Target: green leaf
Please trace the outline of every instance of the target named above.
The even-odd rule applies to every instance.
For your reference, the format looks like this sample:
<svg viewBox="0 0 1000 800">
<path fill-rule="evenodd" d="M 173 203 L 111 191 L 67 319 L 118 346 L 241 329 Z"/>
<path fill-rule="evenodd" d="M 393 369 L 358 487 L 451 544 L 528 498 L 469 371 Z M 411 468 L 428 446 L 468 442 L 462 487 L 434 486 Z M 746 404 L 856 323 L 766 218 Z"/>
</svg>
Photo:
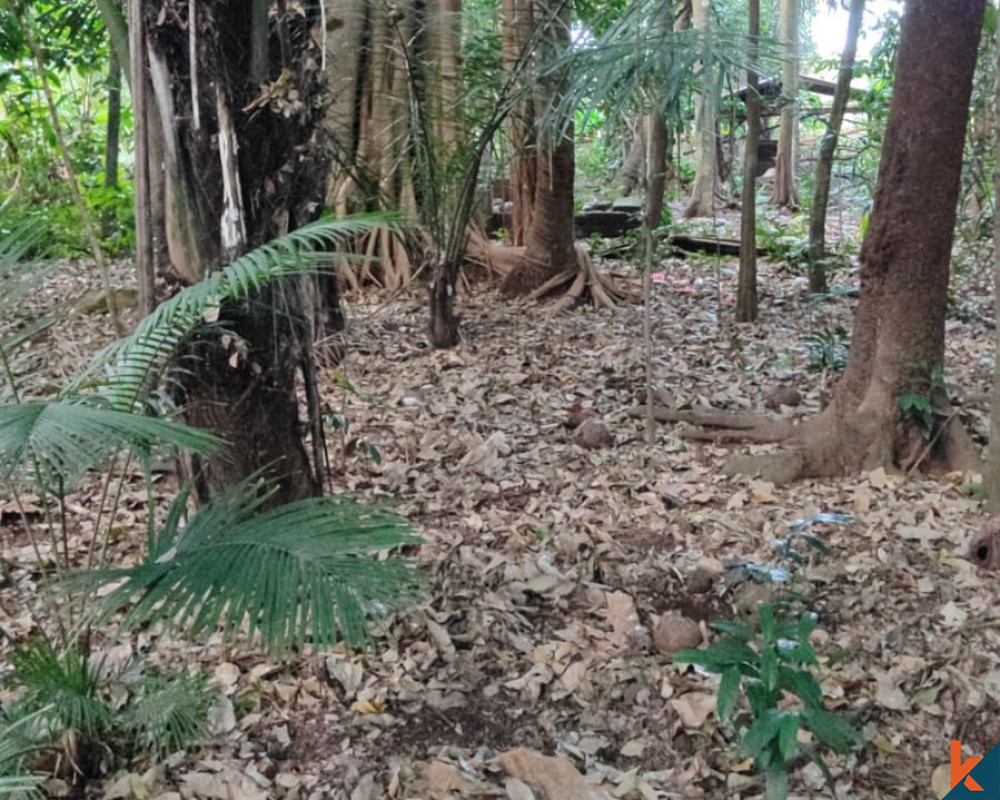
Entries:
<svg viewBox="0 0 1000 800">
<path fill-rule="evenodd" d="M 710 623 L 709 627 L 734 637 L 746 641 L 753 639 L 753 630 L 746 624 L 730 620 L 717 620 Z"/>
<path fill-rule="evenodd" d="M 765 775 L 765 796 L 766 800 L 786 800 L 788 793 L 788 775 L 784 764 L 773 764 L 767 771 Z"/>
<path fill-rule="evenodd" d="M 758 654 L 743 641 L 730 637 L 724 637 L 713 642 L 708 648 L 701 650 L 689 648 L 680 651 L 674 655 L 674 662 L 679 663 L 691 663 L 696 664 L 712 672 L 721 672 L 731 666 L 748 663 L 756 663 L 759 658 Z"/>
<path fill-rule="evenodd" d="M 806 707 L 801 713 L 802 718 L 808 728 L 825 744 L 836 753 L 842 754 L 847 752 L 860 741 L 860 736 L 857 730 L 844 719 L 822 708 Z"/>
<path fill-rule="evenodd" d="M 799 744 L 797 736 L 800 723 L 800 718 L 798 714 L 791 713 L 785 715 L 781 722 L 779 731 L 778 742 L 778 746 L 779 752 L 783 761 L 788 762 L 795 756 L 799 749 Z"/>
<path fill-rule="evenodd" d="M 743 743 L 750 755 L 760 764 L 762 754 L 779 733 L 783 714 L 775 708 L 769 708 L 746 729 L 743 738 Z"/>
<path fill-rule="evenodd" d="M 260 512 L 267 495 L 260 495 L 254 482 L 244 482 L 208 502 L 178 533 L 172 547 L 157 558 L 128 569 L 107 570 L 71 575 L 66 582 L 77 589 L 121 582 L 104 600 L 104 615 L 129 606 L 122 623 L 126 627 L 162 622 L 178 626 L 192 636 L 221 629 L 229 635 L 258 636 L 266 651 L 279 654 L 290 648 L 333 645 L 341 638 L 352 648 L 368 643 L 367 619 L 379 617 L 417 601 L 423 594 L 424 578 L 411 562 L 398 558 L 376 557 L 377 552 L 420 542 L 404 520 L 379 508 L 366 506 L 346 498 L 312 498 Z"/>
<path fill-rule="evenodd" d="M 57 400 L 0 406 L 0 475 L 7 479 L 26 476 L 53 490 L 58 485 L 70 485 L 88 469 L 100 464 L 111 455 L 131 447 L 145 452 L 156 446 L 174 446 L 206 455 L 221 448 L 222 440 L 210 433 L 170 421 L 83 404 Z"/>
<path fill-rule="evenodd" d="M 778 668 L 778 687 L 799 697 L 807 707 L 821 709 L 823 704 L 821 687 L 812 674 L 806 670 L 794 669 L 783 665 Z"/>
<path fill-rule="evenodd" d="M 760 680 L 765 690 L 769 692 L 774 692 L 778 687 L 778 658 L 774 648 L 768 646 L 760 653 Z"/>
<path fill-rule="evenodd" d="M 770 643 L 774 642 L 776 625 L 772 605 L 766 602 L 762 602 L 757 605 L 757 611 L 761 629 L 761 633 L 766 643 Z"/>
<path fill-rule="evenodd" d="M 720 720 L 724 722 L 728 721 L 731 717 L 738 699 L 741 677 L 738 668 L 733 667 L 723 671 L 717 698 L 717 714 Z"/>
</svg>

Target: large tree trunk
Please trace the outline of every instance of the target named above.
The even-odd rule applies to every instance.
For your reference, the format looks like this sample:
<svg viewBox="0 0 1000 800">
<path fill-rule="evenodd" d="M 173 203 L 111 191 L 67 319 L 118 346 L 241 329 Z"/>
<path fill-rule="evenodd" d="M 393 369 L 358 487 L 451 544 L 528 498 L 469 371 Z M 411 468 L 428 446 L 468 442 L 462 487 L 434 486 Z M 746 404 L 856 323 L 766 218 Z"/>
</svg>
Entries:
<svg viewBox="0 0 1000 800">
<path fill-rule="evenodd" d="M 984 486 L 988 510 L 995 515 L 1000 509 L 1000 324 L 996 324 L 994 334 L 994 370 L 990 406 L 989 444 L 987 454 L 987 466 L 984 472 Z M 1000 320 L 1000 213 L 994 212 L 994 251 L 993 256 L 994 308 L 995 320 Z M 997 63 L 995 75 L 995 108 L 1000 109 L 1000 47 L 997 47 Z M 1000 169 L 994 169 L 993 177 L 994 209 L 1000 209 Z M 1000 116 L 995 123 L 994 137 L 1000 153 Z"/>
<path fill-rule="evenodd" d="M 510 172 L 511 197 L 513 209 L 510 237 L 511 244 L 518 247 L 524 244 L 531 225 L 534 208 L 537 179 L 537 164 L 534 98 L 528 95 L 514 107 L 508 121 L 508 128 L 513 150 Z M 517 69 L 528 52 L 534 27 L 532 0 L 502 0 L 503 61 L 505 70 L 511 74 Z"/>
<path fill-rule="evenodd" d="M 695 145 L 696 157 L 696 172 L 690 200 L 684 211 L 685 218 L 713 216 L 716 210 L 721 192 L 717 159 L 716 128 L 716 111 L 718 90 L 717 71 L 706 62 L 702 66 L 701 90 L 695 101 L 696 131 Z M 694 27 L 702 33 L 708 48 L 713 26 L 711 0 L 692 0 L 692 19 Z"/>
<path fill-rule="evenodd" d="M 820 147 L 814 182 L 809 225 L 809 283 L 810 293 L 818 294 L 827 292 L 827 273 L 825 261 L 825 232 L 832 168 L 840 131 L 848 102 L 858 39 L 864 14 L 865 0 L 851 0 L 846 40 L 841 58 L 836 87 L 829 119 Z"/>
<path fill-rule="evenodd" d="M 523 256 L 504 281 L 503 292 L 509 296 L 528 294 L 558 274 L 577 267 L 578 261 L 574 245 L 573 214 L 574 148 L 572 119 L 553 120 L 550 126 L 538 133 L 534 211 Z M 540 57 L 544 63 L 559 57 L 570 47 L 570 11 L 568 2 L 557 0 L 536 0 L 535 19 L 544 20 L 545 29 L 541 35 Z M 563 94 L 568 80 L 566 70 L 554 71 L 539 81 L 536 93 L 536 108 L 547 108 Z"/>
<path fill-rule="evenodd" d="M 944 363 L 944 327 L 950 262 L 970 97 L 985 0 L 954 4 L 931 0 L 909 0 L 903 16 L 894 87 L 870 225 L 861 250 L 861 295 L 855 318 L 850 357 L 831 406 L 822 415 L 804 424 L 792 441 L 800 446 L 775 458 L 738 460 L 730 466 L 735 471 L 761 471 L 775 480 L 849 473 L 877 467 L 958 466 L 969 459 L 968 438 L 958 421 L 949 414 L 933 441 L 926 442 L 912 422 L 902 418 L 896 400 L 920 382 L 945 416 L 947 398 L 926 385 L 928 372 Z"/>
<path fill-rule="evenodd" d="M 795 207 L 798 203 L 796 184 L 796 153 L 798 134 L 798 84 L 799 62 L 798 56 L 799 0 L 781 0 L 780 17 L 780 36 L 784 44 L 785 50 L 782 62 L 782 86 L 780 127 L 771 202 L 782 207 Z"/>
<path fill-rule="evenodd" d="M 756 180 L 758 149 L 760 130 L 760 98 L 758 92 L 758 76 L 753 67 L 747 70 L 747 93 L 746 146 L 744 162 L 741 219 L 741 238 L 737 296 L 735 315 L 737 322 L 755 322 L 758 314 L 757 280 L 756 271 Z M 759 27 L 759 0 L 749 0 L 749 34 L 748 63 L 752 65 L 757 62 Z"/>
<path fill-rule="evenodd" d="M 321 210 L 327 161 L 320 125 L 325 111 L 321 99 L 321 53 L 311 33 L 320 16 L 282 2 L 268 15 L 266 83 L 259 85 L 261 63 L 252 63 L 254 52 L 261 54 L 260 16 L 248 14 L 244 5 L 217 0 L 176 4 L 167 0 L 144 0 L 144 12 L 130 21 L 145 28 L 153 95 L 161 124 L 167 188 L 167 236 L 172 267 L 183 281 L 194 282 L 242 252 L 314 219 Z M 203 498 L 254 474 L 264 474 L 277 488 L 275 502 L 287 502 L 320 492 L 322 463 L 309 463 L 299 418 L 297 381 L 311 386 L 314 366 L 309 359 L 315 318 L 305 319 L 305 310 L 318 297 L 336 303 L 336 288 L 289 281 L 247 302 L 224 306 L 219 312 L 228 336 L 205 336 L 191 346 L 180 381 L 187 421 L 214 429 L 231 443 L 224 457 L 198 465 L 197 484 Z"/>
<path fill-rule="evenodd" d="M 986 507 L 993 515 L 1000 511 L 1000 325 L 995 325 L 993 337 L 993 388 L 990 398 L 990 442 L 986 454 L 986 468 L 983 475 L 983 485 L 986 491 Z M 993 215 L 993 307 L 994 319 L 1000 320 L 1000 215 L 994 210 Z M 997 64 L 994 79 L 996 83 L 994 90 L 994 107 L 1000 109 L 1000 47 L 997 47 Z M 1000 208 L 1000 169 L 993 169 L 993 209 Z M 1000 152 L 1000 115 L 996 120 L 993 134 L 996 140 L 997 152 Z"/>
</svg>

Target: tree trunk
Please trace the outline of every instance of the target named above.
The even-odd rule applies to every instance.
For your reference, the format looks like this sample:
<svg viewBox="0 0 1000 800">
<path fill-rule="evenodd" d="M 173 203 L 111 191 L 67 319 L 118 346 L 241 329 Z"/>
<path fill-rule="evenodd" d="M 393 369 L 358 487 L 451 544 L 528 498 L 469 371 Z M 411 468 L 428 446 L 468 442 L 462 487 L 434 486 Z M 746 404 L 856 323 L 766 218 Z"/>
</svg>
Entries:
<svg viewBox="0 0 1000 800">
<path fill-rule="evenodd" d="M 153 250 L 153 217 L 151 201 L 151 161 L 148 143 L 152 135 L 159 135 L 150 131 L 149 122 L 147 64 L 144 28 L 141 24 L 133 24 L 129 30 L 129 42 L 130 60 L 129 68 L 133 117 L 134 165 L 134 205 L 136 248 L 136 270 L 139 312 L 144 317 L 153 311 L 155 304 L 155 280 Z M 129 0 L 129 14 L 131 19 L 141 19 L 141 0 Z"/>
<path fill-rule="evenodd" d="M 918 466 L 968 467 L 971 456 L 967 434 L 944 406 L 943 388 L 928 379 L 928 373 L 944 364 L 944 327 L 950 262 L 970 97 L 985 0 L 948 4 L 933 0 L 909 0 L 903 16 L 893 92 L 870 224 L 861 251 L 861 296 L 855 317 L 849 361 L 830 408 L 803 427 L 795 439 L 800 446 L 775 458 L 737 460 L 730 465 L 731 471 L 761 471 L 773 480 L 851 473 L 876 468 L 914 468 Z M 937 405 L 940 428 L 932 441 L 925 441 L 912 421 L 901 417 L 897 401 L 903 393 L 919 391 Z"/>
<path fill-rule="evenodd" d="M 513 152 L 510 170 L 510 179 L 513 207 L 510 241 L 513 246 L 524 245 L 532 222 L 537 182 L 537 161 L 534 99 L 529 95 L 515 107 L 508 120 L 508 126 Z M 534 26 L 534 15 L 531 0 L 502 0 L 503 40 L 503 55 L 504 67 L 508 74 L 513 73 L 528 55 Z"/>
<path fill-rule="evenodd" d="M 327 163 L 322 137 L 321 53 L 310 31 L 319 24 L 318 10 L 303 14 L 281 2 L 271 18 L 269 61 L 264 89 L 250 78 L 254 36 L 251 16 L 242 5 L 217 0 L 178 4 L 165 0 L 144 0 L 144 14 L 134 14 L 130 23 L 144 25 L 153 95 L 160 120 L 167 182 L 167 230 L 172 267 L 184 281 L 197 281 L 235 255 L 314 219 L 321 210 Z M 198 465 L 197 484 L 202 499 L 253 474 L 265 475 L 278 490 L 273 502 L 287 502 L 320 492 L 320 464 L 311 464 L 303 438 L 296 385 L 313 381 L 311 354 L 312 320 L 306 320 L 305 287 L 290 280 L 246 302 L 226 305 L 219 311 L 227 336 L 206 334 L 191 346 L 180 381 L 180 393 L 188 423 L 213 428 L 230 442 L 225 456 Z M 336 303 L 336 289 L 323 295 Z"/>
<path fill-rule="evenodd" d="M 506 296 L 527 294 L 560 273 L 576 267 L 578 262 L 574 244 L 573 192 L 574 186 L 574 147 L 572 118 L 553 121 L 548 128 L 539 131 L 536 164 L 536 180 L 533 217 L 527 236 L 524 255 L 505 279 L 502 289 Z M 565 53 L 570 47 L 570 13 L 568 1 L 556 0 L 536 0 L 535 19 L 545 20 L 545 30 L 541 33 L 540 57 L 545 64 Z M 568 81 L 567 70 L 562 69 L 539 80 L 536 92 L 536 108 L 547 108 L 563 94 Z"/>
<path fill-rule="evenodd" d="M 718 89 L 717 72 L 707 61 L 702 64 L 702 72 L 700 93 L 695 100 L 696 132 L 695 144 L 696 158 L 696 172 L 690 200 L 684 211 L 684 218 L 712 216 L 715 212 L 721 191 L 718 169 L 716 138 L 716 112 Z M 711 0 L 695 0 L 692 4 L 692 19 L 695 29 L 701 32 L 706 48 L 710 47 L 713 25 L 713 12 Z"/>
<path fill-rule="evenodd" d="M 664 204 L 664 198 L 670 167 L 671 142 L 666 108 L 656 108 L 649 116 L 647 168 L 647 181 L 645 203 L 645 210 L 648 229 L 652 231 L 661 226 Z M 673 18 L 674 3 L 663 3 L 660 29 L 665 32 L 671 30 L 680 31 L 687 27 L 691 11 L 691 3 L 683 2 L 676 18 Z"/>
<path fill-rule="evenodd" d="M 984 486 L 988 511 L 995 515 L 1000 509 L 1000 323 L 994 327 L 994 371 L 990 407 L 989 443 L 987 453 L 987 463 L 984 472 Z M 993 219 L 994 225 L 994 311 L 996 320 L 1000 320 L 1000 214 L 995 209 Z M 997 46 L 997 65 L 995 75 L 995 108 L 1000 108 L 1000 46 Z M 1000 210 L 1000 169 L 994 169 L 993 177 L 994 187 L 994 208 Z M 996 119 L 995 134 L 998 149 L 1000 153 L 1000 117 Z"/>
<path fill-rule="evenodd" d="M 780 19 L 780 35 L 785 47 L 784 57 L 782 61 L 782 86 L 780 127 L 773 182 L 771 202 L 782 207 L 795 207 L 799 203 L 796 188 L 796 153 L 798 133 L 798 94 L 799 54 L 798 35 L 800 10 L 798 0 L 781 0 Z"/>
<path fill-rule="evenodd" d="M 756 274 L 756 180 L 758 149 L 760 130 L 760 98 L 758 94 L 758 76 L 752 67 L 747 72 L 747 92 L 746 147 L 744 163 L 744 180 L 742 194 L 741 225 L 741 239 L 737 299 L 735 314 L 737 322 L 755 322 L 758 315 L 757 279 Z M 759 27 L 759 0 L 749 0 L 749 32 L 748 63 L 752 65 L 757 63 Z"/>
<path fill-rule="evenodd" d="M 864 14 L 865 0 L 851 0 L 846 40 L 841 58 L 836 88 L 827 127 L 821 142 L 814 181 L 809 230 L 809 290 L 816 295 L 827 292 L 827 273 L 825 261 L 825 229 L 833 162 L 839 135 L 850 94 L 850 86 L 859 35 Z"/>
</svg>

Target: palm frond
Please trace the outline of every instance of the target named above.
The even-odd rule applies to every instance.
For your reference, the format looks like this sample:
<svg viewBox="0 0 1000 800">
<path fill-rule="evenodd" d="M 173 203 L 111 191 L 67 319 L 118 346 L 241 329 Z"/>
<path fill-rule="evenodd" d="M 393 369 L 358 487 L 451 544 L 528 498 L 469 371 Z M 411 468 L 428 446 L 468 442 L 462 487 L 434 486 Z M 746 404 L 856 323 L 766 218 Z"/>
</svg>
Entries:
<svg viewBox="0 0 1000 800">
<path fill-rule="evenodd" d="M 18 702 L 22 712 L 33 713 L 46 709 L 44 714 L 39 714 L 39 720 L 47 720 L 52 731 L 59 735 L 68 729 L 92 737 L 98 737 L 110 728 L 112 721 L 111 708 L 99 697 L 100 669 L 88 661 L 87 657 L 75 648 L 59 652 L 46 640 L 36 640 L 15 650 L 9 658 L 13 668 L 11 681 L 23 690 Z"/>
<path fill-rule="evenodd" d="M 88 469 L 100 463 L 113 453 L 129 447 L 147 452 L 156 446 L 170 446 L 205 454 L 218 451 L 223 441 L 210 433 L 178 423 L 77 402 L 49 401 L 0 406 L 0 477 L 7 479 L 29 477 L 52 492 L 71 484 Z"/>
<path fill-rule="evenodd" d="M 130 606 L 123 620 L 126 627 L 162 621 L 176 626 L 193 636 L 220 628 L 229 635 L 259 636 L 261 644 L 269 653 L 280 653 L 290 648 L 332 645 L 341 638 L 351 647 L 369 642 L 368 621 L 414 602 L 423 594 L 423 576 L 410 561 L 376 555 L 381 551 L 419 542 L 401 517 L 348 499 L 327 497 L 304 500 L 257 513 L 264 499 L 253 482 L 245 482 L 211 500 L 179 532 L 171 548 L 132 568 L 75 575 L 70 581 L 86 585 L 120 583 L 105 599 L 104 614 Z"/>
<path fill-rule="evenodd" d="M 7 712 L 0 714 L 0 797 L 18 798 L 17 800 L 41 800 L 44 796 L 39 787 L 47 776 L 29 772 L 29 760 L 38 750 L 37 744 L 31 737 L 27 729 L 36 726 L 40 716 L 47 713 L 47 707 L 30 714 L 12 719 Z"/>
<path fill-rule="evenodd" d="M 219 697 L 219 690 L 210 685 L 208 676 L 203 673 L 177 675 L 146 672 L 131 688 L 134 696 L 115 721 L 116 726 L 136 752 L 151 752 L 164 756 L 192 746 L 206 735 L 209 710 Z"/>
<path fill-rule="evenodd" d="M 67 392 L 73 393 L 96 388 L 114 410 L 141 410 L 146 398 L 159 382 L 184 342 L 211 323 L 223 303 L 244 299 L 273 281 L 295 275 L 314 274 L 333 269 L 331 255 L 316 250 L 336 247 L 346 241 L 386 226 L 394 227 L 398 219 L 388 214 L 370 214 L 315 222 L 269 242 L 242 256 L 220 271 L 212 273 L 198 283 L 183 290 L 142 320 L 132 334 L 113 343 L 99 352 L 86 372 Z"/>
</svg>

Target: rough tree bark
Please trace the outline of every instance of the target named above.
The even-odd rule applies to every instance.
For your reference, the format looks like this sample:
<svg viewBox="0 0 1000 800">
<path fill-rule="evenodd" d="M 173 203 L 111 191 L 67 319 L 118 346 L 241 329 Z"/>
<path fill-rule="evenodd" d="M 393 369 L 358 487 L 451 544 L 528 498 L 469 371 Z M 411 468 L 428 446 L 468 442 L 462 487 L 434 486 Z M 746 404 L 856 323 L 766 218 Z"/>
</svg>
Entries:
<svg viewBox="0 0 1000 800">
<path fill-rule="evenodd" d="M 780 36 L 785 48 L 781 71 L 782 77 L 781 115 L 771 202 L 782 207 L 795 207 L 799 203 L 796 188 L 796 153 L 798 134 L 798 101 L 799 48 L 798 41 L 800 8 L 798 0 L 781 0 L 780 15 Z"/>
<path fill-rule="evenodd" d="M 756 181 L 758 146 L 760 131 L 760 98 L 758 92 L 758 76 L 755 70 L 759 48 L 758 41 L 760 22 L 760 0 L 749 0 L 749 34 L 747 84 L 746 151 L 745 149 L 741 218 L 741 238 L 737 298 L 735 317 L 737 322 L 754 322 L 758 317 L 758 307 L 756 267 Z"/>
<path fill-rule="evenodd" d="M 537 179 L 536 137 L 535 124 L 536 117 L 534 99 L 528 94 L 516 106 L 508 120 L 508 127 L 513 153 L 510 169 L 511 198 L 513 207 L 510 241 L 513 246 L 524 246 L 531 224 L 534 207 Z M 509 72 L 513 72 L 521 60 L 531 41 L 534 26 L 533 0 L 502 0 L 502 44 L 504 67 Z"/>
<path fill-rule="evenodd" d="M 179 3 L 168 0 L 142 0 L 142 12 L 133 16 L 129 24 L 140 25 L 147 46 L 153 97 L 160 120 L 167 184 L 167 238 L 172 268 L 182 280 L 195 282 L 229 258 L 316 218 L 321 209 L 328 157 L 321 132 L 323 114 L 319 47 L 310 33 L 319 22 L 318 11 L 280 2 L 268 17 L 266 81 L 263 86 L 251 80 L 252 42 L 261 49 L 260 16 L 248 14 L 244 5 L 219 0 Z M 308 357 L 316 319 L 304 319 L 304 307 L 323 300 L 327 309 L 337 308 L 336 285 L 290 282 L 283 284 L 249 302 L 224 306 L 219 312 L 229 337 L 205 336 L 191 346 L 180 381 L 187 422 L 219 431 L 231 444 L 225 456 L 198 464 L 197 485 L 202 498 L 255 473 L 265 474 L 277 488 L 275 502 L 286 502 L 320 492 L 322 463 L 311 464 L 303 439 L 296 388 L 299 378 L 309 387 L 314 366 Z"/>
<path fill-rule="evenodd" d="M 733 472 L 759 472 L 774 480 L 786 482 L 801 477 L 848 474 L 877 467 L 910 469 L 919 466 L 967 467 L 975 452 L 958 420 L 942 406 L 943 422 L 934 440 L 928 443 L 899 412 L 897 399 L 917 379 L 944 361 L 944 327 L 950 261 L 969 104 L 985 0 L 969 0 L 958 5 L 934 0 L 909 0 L 903 15 L 894 87 L 870 224 L 861 252 L 861 296 L 855 317 L 849 362 L 830 406 L 822 414 L 799 427 L 791 437 L 792 448 L 774 456 L 737 459 L 729 465 Z M 939 404 L 948 398 L 933 397 Z"/>
<path fill-rule="evenodd" d="M 578 260 L 575 248 L 573 224 L 574 150 L 572 119 L 558 119 L 537 132 L 536 171 L 534 210 L 526 239 L 524 253 L 514 268 L 505 278 L 502 289 L 506 296 L 524 295 L 531 292 L 562 272 L 576 268 Z M 549 63 L 566 52 L 570 45 L 570 4 L 565 0 L 536 0 L 535 17 L 545 27 L 540 37 L 539 58 Z M 536 108 L 547 108 L 563 94 L 569 78 L 567 70 L 551 70 L 537 84 L 535 100 Z"/>
<path fill-rule="evenodd" d="M 850 86 L 859 35 L 865 7 L 865 0 L 851 0 L 846 40 L 840 63 L 837 82 L 830 115 L 820 148 L 814 181 L 809 228 L 809 288 L 811 293 L 818 294 L 827 292 L 827 273 L 825 261 L 825 228 L 832 170 L 835 152 L 850 93 Z"/>
<path fill-rule="evenodd" d="M 712 216 L 716 210 L 721 189 L 719 177 L 717 156 L 716 111 L 718 90 L 717 71 L 706 63 L 702 67 L 700 94 L 695 98 L 696 132 L 695 144 L 696 158 L 696 172 L 690 200 L 684 211 L 684 218 Z M 707 47 L 712 33 L 713 23 L 713 10 L 711 0 L 692 0 L 692 19 L 695 29 L 701 32 Z"/>
<path fill-rule="evenodd" d="M 994 370 L 990 406 L 989 446 L 987 452 L 987 466 L 984 472 L 984 485 L 988 510 L 995 515 L 1000 509 L 1000 325 L 996 325 L 994 337 Z M 994 311 L 996 320 L 1000 320 L 1000 213 L 994 212 Z M 995 107 L 1000 109 L 1000 47 L 997 47 L 997 66 L 995 74 Z M 995 209 L 1000 208 L 1000 169 L 994 169 L 994 187 Z M 998 117 L 995 130 L 997 146 L 1000 147 L 1000 117 Z"/>
</svg>

